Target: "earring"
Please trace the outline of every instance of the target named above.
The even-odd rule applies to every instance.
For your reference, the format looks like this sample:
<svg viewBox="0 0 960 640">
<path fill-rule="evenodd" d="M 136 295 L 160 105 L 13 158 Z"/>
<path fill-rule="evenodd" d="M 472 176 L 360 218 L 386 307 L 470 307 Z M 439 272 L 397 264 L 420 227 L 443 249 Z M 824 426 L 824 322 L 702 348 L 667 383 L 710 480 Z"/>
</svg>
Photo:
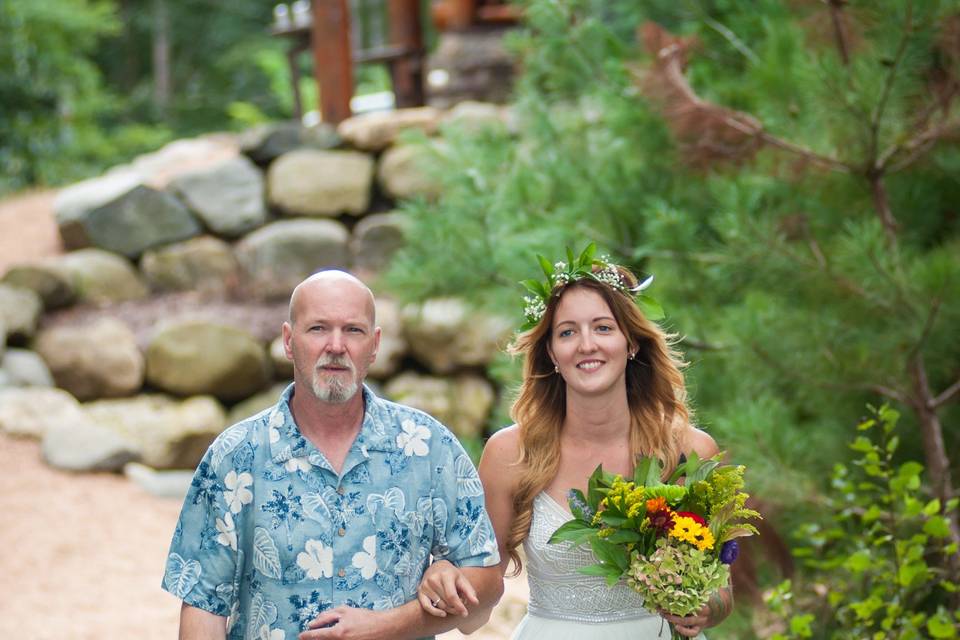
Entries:
<svg viewBox="0 0 960 640">
<path fill-rule="evenodd" d="M 559 368 L 557 364 L 555 362 L 554 367 L 554 371 L 555 373 L 559 373 Z"/>
</svg>

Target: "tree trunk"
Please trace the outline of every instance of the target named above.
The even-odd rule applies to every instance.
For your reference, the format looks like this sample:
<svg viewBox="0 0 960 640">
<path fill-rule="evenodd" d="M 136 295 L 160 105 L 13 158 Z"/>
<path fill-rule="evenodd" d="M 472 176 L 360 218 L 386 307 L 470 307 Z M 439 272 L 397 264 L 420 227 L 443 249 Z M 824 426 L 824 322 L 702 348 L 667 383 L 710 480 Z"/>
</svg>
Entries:
<svg viewBox="0 0 960 640">
<path fill-rule="evenodd" d="M 910 376 L 913 387 L 913 406 L 920 422 L 922 442 L 933 495 L 940 500 L 941 509 L 946 509 L 946 504 L 954 495 L 951 476 L 950 462 L 946 452 L 940 420 L 935 407 L 934 398 L 929 387 L 922 356 L 918 353 L 909 362 Z M 960 555 L 954 553 L 948 558 L 945 569 L 949 572 L 951 581 L 957 583 L 960 579 Z M 956 511 L 947 514 L 950 528 L 952 542 L 960 546 L 960 528 Z"/>
<path fill-rule="evenodd" d="M 153 0 L 153 78 L 154 82 L 153 101 L 154 110 L 158 117 L 162 119 L 166 117 L 171 97 L 170 48 L 170 21 L 167 0 Z"/>
</svg>

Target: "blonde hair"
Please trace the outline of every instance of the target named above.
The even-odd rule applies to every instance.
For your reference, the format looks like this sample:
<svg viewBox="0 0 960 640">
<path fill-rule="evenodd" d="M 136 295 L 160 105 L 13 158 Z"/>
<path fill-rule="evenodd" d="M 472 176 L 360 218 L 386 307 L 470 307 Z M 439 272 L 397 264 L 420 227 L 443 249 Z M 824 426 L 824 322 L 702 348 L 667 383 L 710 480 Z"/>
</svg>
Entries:
<svg viewBox="0 0 960 640">
<path fill-rule="evenodd" d="M 562 377 L 556 373 L 548 351 L 556 309 L 564 293 L 576 288 L 588 289 L 599 294 L 609 306 L 620 329 L 626 335 L 628 351 L 636 355 L 627 361 L 626 376 L 627 397 L 631 421 L 630 446 L 633 454 L 655 455 L 664 462 L 667 469 L 673 469 L 679 458 L 682 434 L 690 427 L 690 411 L 686 403 L 686 392 L 681 369 L 686 365 L 671 344 L 673 337 L 644 316 L 631 298 L 608 285 L 587 277 L 569 283 L 554 290 L 538 325 L 519 335 L 510 348 L 511 353 L 524 355 L 523 380 L 511 409 L 511 416 L 518 426 L 520 439 L 519 478 L 512 505 L 514 518 L 505 547 L 514 565 L 513 576 L 520 572 L 522 565 L 517 548 L 529 534 L 534 497 L 546 488 L 557 474 L 560 460 L 560 434 L 566 413 L 566 386 Z M 629 287 L 636 286 L 636 278 L 627 269 L 616 267 Z"/>
</svg>

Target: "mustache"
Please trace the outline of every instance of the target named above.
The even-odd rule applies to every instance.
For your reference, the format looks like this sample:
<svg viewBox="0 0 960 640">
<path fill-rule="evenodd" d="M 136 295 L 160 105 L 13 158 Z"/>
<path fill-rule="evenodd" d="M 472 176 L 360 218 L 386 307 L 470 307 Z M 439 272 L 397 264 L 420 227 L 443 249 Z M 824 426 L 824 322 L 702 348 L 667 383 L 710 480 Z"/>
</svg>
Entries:
<svg viewBox="0 0 960 640">
<path fill-rule="evenodd" d="M 317 369 L 328 366 L 344 367 L 348 369 L 352 372 L 354 372 L 355 368 L 351 360 L 345 356 L 326 355 L 328 356 L 323 356 L 317 360 L 315 367 Z"/>
</svg>

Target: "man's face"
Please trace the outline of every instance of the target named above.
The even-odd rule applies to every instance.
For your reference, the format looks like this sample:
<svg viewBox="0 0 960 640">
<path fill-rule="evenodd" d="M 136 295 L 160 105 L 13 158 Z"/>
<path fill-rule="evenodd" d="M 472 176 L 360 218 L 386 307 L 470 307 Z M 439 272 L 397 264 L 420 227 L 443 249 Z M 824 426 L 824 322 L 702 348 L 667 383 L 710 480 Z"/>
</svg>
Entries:
<svg viewBox="0 0 960 640">
<path fill-rule="evenodd" d="M 283 337 L 286 356 L 294 362 L 294 378 L 298 389 L 309 388 L 318 400 L 328 403 L 339 404 L 347 402 L 359 392 L 368 369 L 375 359 L 380 340 L 380 329 L 374 326 L 372 301 L 367 290 L 351 280 L 309 281 L 296 295 L 291 308 L 291 322 L 283 324 Z"/>
</svg>

